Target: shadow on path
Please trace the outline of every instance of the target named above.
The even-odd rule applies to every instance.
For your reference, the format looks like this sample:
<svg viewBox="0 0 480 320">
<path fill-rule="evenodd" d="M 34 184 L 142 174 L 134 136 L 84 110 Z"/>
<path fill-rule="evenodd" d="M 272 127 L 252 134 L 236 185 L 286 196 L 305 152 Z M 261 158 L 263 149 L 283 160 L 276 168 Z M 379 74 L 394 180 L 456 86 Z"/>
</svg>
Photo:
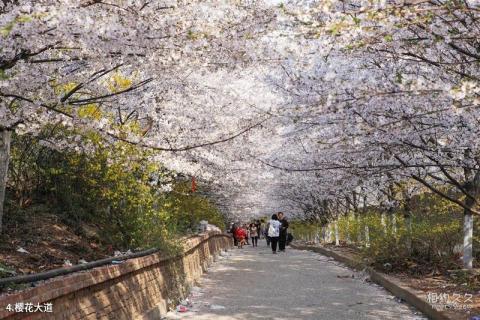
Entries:
<svg viewBox="0 0 480 320">
<path fill-rule="evenodd" d="M 190 299 L 193 303 L 192 311 L 184 313 L 170 312 L 166 319 L 230 320 L 237 319 L 273 319 L 277 320 L 316 319 L 335 320 L 350 319 L 377 319 L 381 320 L 396 319 L 427 319 L 406 305 L 398 302 L 386 291 L 376 285 L 364 281 L 362 274 L 351 270 L 326 257 L 316 253 L 291 249 L 286 252 L 273 255 L 263 240 L 256 249 L 246 245 L 243 249 L 234 249 L 229 251 L 229 255 L 215 264 L 203 278 L 200 283 L 201 293 L 192 295 Z"/>
</svg>

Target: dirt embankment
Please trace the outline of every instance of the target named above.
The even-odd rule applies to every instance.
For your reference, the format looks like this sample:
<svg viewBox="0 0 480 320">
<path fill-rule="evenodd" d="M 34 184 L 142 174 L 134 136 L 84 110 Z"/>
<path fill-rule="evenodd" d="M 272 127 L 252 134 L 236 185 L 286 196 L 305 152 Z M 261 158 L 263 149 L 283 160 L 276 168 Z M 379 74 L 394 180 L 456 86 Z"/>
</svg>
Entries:
<svg viewBox="0 0 480 320">
<path fill-rule="evenodd" d="M 73 265 L 100 259 L 114 254 L 111 246 L 105 246 L 101 244 L 99 229 L 93 225 L 84 224 L 73 227 L 61 222 L 57 215 L 43 213 L 37 213 L 22 221 L 11 221 L 4 226 L 3 234 L 0 235 L 0 278 L 41 272 L 73 264 Z"/>
</svg>

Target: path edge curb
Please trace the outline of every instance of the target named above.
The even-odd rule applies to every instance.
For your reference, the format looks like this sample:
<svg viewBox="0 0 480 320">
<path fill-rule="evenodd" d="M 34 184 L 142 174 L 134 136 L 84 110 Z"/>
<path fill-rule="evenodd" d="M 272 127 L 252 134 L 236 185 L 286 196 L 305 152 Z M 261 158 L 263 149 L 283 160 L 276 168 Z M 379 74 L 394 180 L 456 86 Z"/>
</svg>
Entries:
<svg viewBox="0 0 480 320">
<path fill-rule="evenodd" d="M 323 247 L 302 245 L 293 244 L 290 246 L 294 249 L 313 251 L 332 258 L 343 263 L 349 267 L 358 270 L 364 270 L 369 275 L 371 280 L 384 288 L 390 292 L 395 296 L 402 299 L 420 311 L 433 320 L 458 320 L 458 318 L 452 317 L 441 311 L 435 309 L 424 299 L 420 297 L 411 289 L 405 287 L 401 287 L 389 279 L 387 275 L 377 271 L 361 262 L 342 255 Z"/>
</svg>

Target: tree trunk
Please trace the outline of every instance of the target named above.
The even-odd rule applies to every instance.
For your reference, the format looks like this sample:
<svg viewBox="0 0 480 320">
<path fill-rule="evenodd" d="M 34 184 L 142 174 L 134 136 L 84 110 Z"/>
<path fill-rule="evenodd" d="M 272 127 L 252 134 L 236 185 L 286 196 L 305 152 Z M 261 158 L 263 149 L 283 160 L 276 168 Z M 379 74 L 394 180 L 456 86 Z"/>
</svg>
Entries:
<svg viewBox="0 0 480 320">
<path fill-rule="evenodd" d="M 467 196 L 465 200 L 465 206 L 468 207 L 464 209 L 464 220 L 463 233 L 464 237 L 463 246 L 463 264 L 465 269 L 473 269 L 473 215 L 469 208 L 473 208 L 475 204 L 475 200 Z M 478 173 L 475 180 L 471 183 L 466 186 L 467 190 L 472 194 L 473 193 L 476 197 L 475 190 L 475 182 L 478 182 Z"/>
<path fill-rule="evenodd" d="M 381 215 L 381 223 L 383 230 L 384 234 L 387 234 L 387 226 L 385 217 L 385 213 L 382 212 Z"/>
<path fill-rule="evenodd" d="M 346 220 L 346 240 L 347 244 L 350 244 L 351 243 L 350 234 L 350 217 L 347 213 Z"/>
<path fill-rule="evenodd" d="M 411 205 L 411 198 L 407 191 L 408 190 L 405 190 L 404 195 L 404 203 L 403 207 L 404 215 L 404 219 L 407 231 L 406 238 L 406 245 L 408 252 L 412 252 L 412 226 Z"/>
<path fill-rule="evenodd" d="M 4 210 L 4 206 L 6 186 L 8 173 L 8 168 L 10 157 L 10 152 L 11 136 L 12 132 L 9 130 L 1 130 L 0 133 L 0 234 L 2 231 L 2 223 Z"/>
<path fill-rule="evenodd" d="M 465 269 L 473 269 L 473 215 L 471 211 L 475 206 L 480 192 L 480 171 L 476 170 L 475 171 L 465 166 L 464 171 L 464 177 L 466 182 L 464 187 L 467 192 L 467 195 L 465 199 L 463 235 L 464 235 L 463 248 L 463 264 Z M 467 159 L 471 158 L 471 149 L 465 149 L 465 158 Z"/>
<path fill-rule="evenodd" d="M 339 233 L 338 222 L 336 221 L 334 222 L 335 238 L 335 245 L 338 246 L 340 245 L 339 238 Z"/>
<path fill-rule="evenodd" d="M 357 215 L 355 215 L 355 219 L 357 224 L 357 229 L 356 227 L 357 233 L 357 242 L 358 246 L 361 246 L 362 244 L 362 229 L 361 231 L 362 222 L 361 217 L 360 217 Z"/>
<path fill-rule="evenodd" d="M 369 226 L 367 225 L 365 225 L 365 247 L 370 247 L 369 229 Z"/>
<path fill-rule="evenodd" d="M 468 269 L 472 269 L 473 265 L 473 217 L 472 213 L 465 209 L 464 220 L 464 226 L 463 230 L 464 234 L 463 257 L 463 262 L 464 268 Z"/>
<path fill-rule="evenodd" d="M 393 234 L 396 238 L 397 232 L 397 224 L 396 215 L 394 214 L 391 215 L 392 231 Z"/>
<path fill-rule="evenodd" d="M 331 243 L 333 238 L 333 233 L 331 224 L 329 222 L 327 229 L 328 227 L 327 231 L 328 229 L 328 238 L 327 243 Z"/>
<path fill-rule="evenodd" d="M 405 222 L 407 229 L 407 234 L 406 245 L 409 252 L 411 252 L 412 248 L 412 218 L 410 214 L 409 214 L 405 216 Z"/>
</svg>

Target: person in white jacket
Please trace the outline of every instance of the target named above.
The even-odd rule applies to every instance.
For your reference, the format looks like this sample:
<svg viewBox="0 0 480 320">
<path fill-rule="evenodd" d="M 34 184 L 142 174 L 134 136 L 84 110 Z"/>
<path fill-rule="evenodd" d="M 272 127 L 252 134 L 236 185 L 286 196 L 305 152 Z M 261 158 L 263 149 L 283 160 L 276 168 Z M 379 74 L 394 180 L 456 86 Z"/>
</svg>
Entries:
<svg viewBox="0 0 480 320">
<path fill-rule="evenodd" d="M 273 214 L 270 221 L 269 222 L 268 235 L 270 239 L 272 251 L 273 255 L 277 253 L 277 245 L 279 238 L 280 232 L 280 228 L 281 224 L 278 220 L 277 214 Z"/>
</svg>

